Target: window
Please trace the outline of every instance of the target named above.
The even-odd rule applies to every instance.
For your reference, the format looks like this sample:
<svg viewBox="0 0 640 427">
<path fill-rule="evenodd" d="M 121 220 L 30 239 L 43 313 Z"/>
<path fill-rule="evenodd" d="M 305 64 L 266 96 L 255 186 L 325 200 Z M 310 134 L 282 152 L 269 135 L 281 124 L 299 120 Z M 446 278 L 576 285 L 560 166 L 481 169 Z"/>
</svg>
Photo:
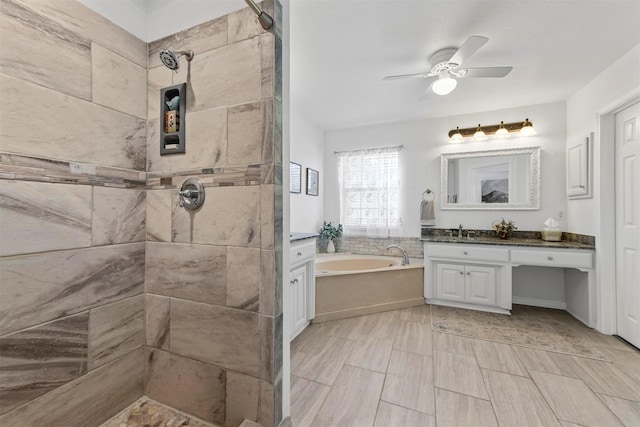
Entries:
<svg viewBox="0 0 640 427">
<path fill-rule="evenodd" d="M 399 180 L 398 166 L 399 152 L 403 146 L 384 148 L 338 152 L 339 160 L 340 220 L 348 234 L 375 234 L 385 236 L 389 235 L 400 228 L 401 224 L 399 209 Z"/>
</svg>

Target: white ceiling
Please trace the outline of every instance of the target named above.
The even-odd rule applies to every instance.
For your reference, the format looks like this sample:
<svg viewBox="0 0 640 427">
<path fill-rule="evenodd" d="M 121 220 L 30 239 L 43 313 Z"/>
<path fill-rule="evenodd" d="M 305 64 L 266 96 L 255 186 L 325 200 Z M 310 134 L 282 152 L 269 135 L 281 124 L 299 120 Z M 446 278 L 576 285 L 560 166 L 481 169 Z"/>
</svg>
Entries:
<svg viewBox="0 0 640 427">
<path fill-rule="evenodd" d="M 574 0 L 568 1 L 515 0 L 507 1 L 483 0 L 292 0 L 291 5 L 291 78 L 292 108 L 296 108 L 321 128 L 327 130 L 369 124 L 464 114 L 565 100 L 640 42 L 640 1 L 601 0 L 597 1 Z M 513 65 L 514 69 L 507 77 L 499 79 L 461 79 L 455 91 L 445 97 L 432 94 L 424 101 L 418 101 L 430 84 L 420 78 L 382 82 L 385 75 L 416 73 L 428 70 L 427 58 L 437 50 L 447 47 L 458 47 L 470 35 L 486 36 L 490 40 L 464 64 L 469 67 Z"/>
</svg>

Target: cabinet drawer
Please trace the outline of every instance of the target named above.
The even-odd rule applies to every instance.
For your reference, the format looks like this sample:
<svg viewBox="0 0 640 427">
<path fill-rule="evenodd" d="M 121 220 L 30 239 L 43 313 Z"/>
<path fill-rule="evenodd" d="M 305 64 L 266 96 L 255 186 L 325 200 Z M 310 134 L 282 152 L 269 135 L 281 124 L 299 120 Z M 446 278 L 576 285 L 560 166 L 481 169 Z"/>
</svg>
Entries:
<svg viewBox="0 0 640 427">
<path fill-rule="evenodd" d="M 427 256 L 441 258 L 454 258 L 458 261 L 463 262 L 469 260 L 488 261 L 492 261 L 505 263 L 509 261 L 509 253 L 508 249 L 491 247 L 490 245 L 480 245 L 444 244 L 429 244 L 427 247 Z"/>
<path fill-rule="evenodd" d="M 591 251 L 574 251 L 552 250 L 540 250 L 540 251 L 520 249 L 513 249 L 511 252 L 511 260 L 512 264 L 522 265 L 549 266 L 581 268 L 592 268 L 593 262 L 593 255 Z"/>
<path fill-rule="evenodd" d="M 290 265 L 293 266 L 297 265 L 301 263 L 306 262 L 314 258 L 316 251 L 316 243 L 315 239 L 304 240 L 304 241 L 300 243 L 295 243 L 291 244 L 290 251 Z"/>
</svg>

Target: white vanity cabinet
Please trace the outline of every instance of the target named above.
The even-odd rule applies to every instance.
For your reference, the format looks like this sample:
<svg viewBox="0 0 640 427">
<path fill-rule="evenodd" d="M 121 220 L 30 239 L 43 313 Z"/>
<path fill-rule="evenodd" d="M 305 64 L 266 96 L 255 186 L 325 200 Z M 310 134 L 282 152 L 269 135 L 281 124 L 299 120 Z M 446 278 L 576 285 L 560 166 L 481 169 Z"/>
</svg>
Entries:
<svg viewBox="0 0 640 427">
<path fill-rule="evenodd" d="M 290 290 L 290 329 L 291 333 L 290 338 L 292 340 L 309 325 L 310 320 L 315 317 L 315 277 L 314 270 L 316 247 L 316 238 L 309 238 L 302 240 L 291 242 L 290 251 L 290 278 L 289 282 Z"/>
</svg>

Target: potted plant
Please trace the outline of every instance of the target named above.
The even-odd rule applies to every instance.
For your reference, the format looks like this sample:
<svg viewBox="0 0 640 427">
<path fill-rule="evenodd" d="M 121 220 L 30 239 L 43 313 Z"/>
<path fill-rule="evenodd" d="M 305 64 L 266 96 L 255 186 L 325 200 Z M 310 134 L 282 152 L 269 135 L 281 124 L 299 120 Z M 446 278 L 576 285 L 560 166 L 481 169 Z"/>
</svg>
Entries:
<svg viewBox="0 0 640 427">
<path fill-rule="evenodd" d="M 506 220 L 502 218 L 493 222 L 492 227 L 495 231 L 497 236 L 502 239 L 508 239 L 511 232 L 517 230 L 514 221 L 510 220 Z"/>
<path fill-rule="evenodd" d="M 323 221 L 323 224 L 320 230 L 321 237 L 328 240 L 327 251 L 329 253 L 335 253 L 335 246 L 333 242 L 334 239 L 341 236 L 343 229 L 342 223 L 337 225 L 339 226 L 334 227 L 331 222 L 327 222 Z"/>
</svg>

